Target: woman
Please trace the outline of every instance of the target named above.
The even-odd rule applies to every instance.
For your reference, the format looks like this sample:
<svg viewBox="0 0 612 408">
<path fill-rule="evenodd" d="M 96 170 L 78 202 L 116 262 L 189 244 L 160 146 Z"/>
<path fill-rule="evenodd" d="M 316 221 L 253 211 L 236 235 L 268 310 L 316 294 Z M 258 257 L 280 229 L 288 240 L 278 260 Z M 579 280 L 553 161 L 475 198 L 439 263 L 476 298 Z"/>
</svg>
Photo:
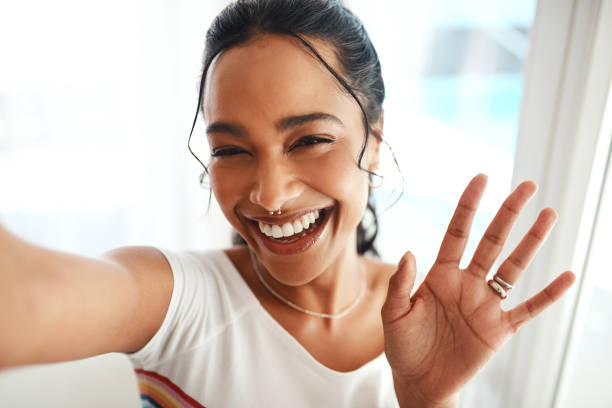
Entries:
<svg viewBox="0 0 612 408">
<path fill-rule="evenodd" d="M 396 267 L 362 256 L 373 247 L 373 236 L 360 223 L 369 205 L 370 182 L 378 167 L 378 154 L 383 135 L 383 84 L 377 55 L 360 21 L 334 0 L 250 0 L 231 4 L 218 16 L 208 33 L 198 110 L 202 107 L 211 155 L 206 171 L 222 212 L 247 244 L 223 251 L 175 252 L 144 247 L 123 247 L 93 259 L 36 247 L 0 228 L 1 319 L 7 333 L 0 340 L 0 366 L 76 359 L 114 351 L 127 353 L 136 367 L 143 404 L 155 406 L 358 406 L 456 407 L 460 390 L 519 327 L 557 300 L 575 279 L 571 271 L 561 275 L 544 290 L 511 311 L 503 311 L 499 304 L 530 262 L 557 217 L 553 209 L 544 209 L 526 236 L 487 283 L 486 277 L 519 213 L 536 189 L 534 182 L 523 182 L 505 201 L 481 241 L 467 269 L 458 268 L 473 218 L 486 184 L 486 176 L 476 175 L 464 192 L 441 245 L 438 258 L 421 286 L 411 295 L 416 270 L 414 258 L 408 251 Z"/>
</svg>

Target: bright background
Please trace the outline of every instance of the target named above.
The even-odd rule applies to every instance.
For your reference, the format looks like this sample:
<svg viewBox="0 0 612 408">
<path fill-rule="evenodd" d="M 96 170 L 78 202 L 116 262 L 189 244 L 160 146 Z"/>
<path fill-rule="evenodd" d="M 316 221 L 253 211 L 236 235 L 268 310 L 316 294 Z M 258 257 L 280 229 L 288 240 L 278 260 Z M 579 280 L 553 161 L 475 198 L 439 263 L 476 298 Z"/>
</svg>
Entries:
<svg viewBox="0 0 612 408">
<path fill-rule="evenodd" d="M 208 192 L 198 187 L 199 166 L 185 146 L 194 110 L 206 27 L 226 1 L 162 0 L 111 0 L 104 2 L 22 0 L 0 2 L 0 221 L 23 237 L 42 245 L 93 256 L 119 246 L 137 244 L 174 248 L 216 248 L 228 246 L 231 231 L 214 203 L 207 215 Z M 378 247 L 384 260 L 395 263 L 408 248 L 416 255 L 421 280 L 432 262 L 459 195 L 471 177 L 480 171 L 489 175 L 489 186 L 475 223 L 466 261 L 506 194 L 517 184 L 513 179 L 524 80 L 523 71 L 530 48 L 530 34 L 536 10 L 536 0 L 452 1 L 413 2 L 352 0 L 346 2 L 364 22 L 380 55 L 388 95 L 385 104 L 385 136 L 397 157 L 405 180 L 403 198 L 382 215 Z M 0 373 L 0 406 L 22 407 L 39 406 L 138 406 L 137 390 L 128 360 L 117 353 L 76 362 L 21 368 Z M 598 233 L 590 266 L 600 272 L 590 279 L 588 310 L 582 317 L 573 352 L 580 363 L 570 371 L 571 383 L 602 378 L 610 353 L 604 347 L 612 343 L 612 285 L 602 253 L 605 232 Z M 495 373 L 483 373 L 467 388 L 462 407 L 501 406 Z M 381 171 L 387 178 L 376 194 L 380 211 L 395 199 L 401 183 L 387 151 Z M 610 406 L 602 385 L 586 392 L 588 381 L 571 392 L 566 406 L 576 406 L 570 401 L 590 401 L 589 406 Z M 196 150 L 205 155 L 201 122 L 194 135 Z M 612 225 L 610 211 L 600 211 L 599 225 Z"/>
</svg>

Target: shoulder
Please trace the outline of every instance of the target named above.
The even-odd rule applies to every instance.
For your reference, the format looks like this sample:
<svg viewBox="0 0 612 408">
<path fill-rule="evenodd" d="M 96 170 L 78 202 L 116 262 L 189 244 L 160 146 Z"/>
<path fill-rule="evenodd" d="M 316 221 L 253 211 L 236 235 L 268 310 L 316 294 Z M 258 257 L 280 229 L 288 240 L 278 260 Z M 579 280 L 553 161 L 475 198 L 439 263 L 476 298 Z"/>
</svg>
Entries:
<svg viewBox="0 0 612 408">
<path fill-rule="evenodd" d="M 244 246 L 238 246 L 227 249 L 223 251 L 236 270 L 253 293 L 257 293 L 256 290 L 259 286 L 252 275 L 245 272 L 251 270 L 251 260 L 248 247 Z"/>
<path fill-rule="evenodd" d="M 151 246 L 125 246 L 110 250 L 101 255 L 102 258 L 115 263 L 135 274 L 143 274 L 149 277 L 157 276 L 161 277 L 165 276 L 171 278 L 173 269 L 179 267 L 183 268 L 189 265 L 207 263 L 217 263 L 225 257 L 221 250 L 196 251 L 184 250 L 176 251 L 158 248 Z"/>
<path fill-rule="evenodd" d="M 387 263 L 375 258 L 364 256 L 363 259 L 364 260 L 369 277 L 369 286 L 372 291 L 386 293 L 390 279 L 396 271 L 397 267 L 396 265 Z"/>
<path fill-rule="evenodd" d="M 102 254 L 101 258 L 111 261 L 127 270 L 140 285 L 146 285 L 152 283 L 163 292 L 171 292 L 173 279 L 171 266 L 167 258 L 160 249 L 150 246 L 125 246 L 110 250 Z"/>
<path fill-rule="evenodd" d="M 151 341 L 156 333 L 161 330 L 160 338 L 167 336 L 180 336 L 183 330 L 195 321 L 204 320 L 203 316 L 209 316 L 208 323 L 217 322 L 209 309 L 213 305 L 217 314 L 221 313 L 220 297 L 214 294 L 222 292 L 218 289 L 223 287 L 223 276 L 228 274 L 216 273 L 228 264 L 221 251 L 197 251 L 181 250 L 177 251 L 147 246 L 126 246 L 107 251 L 101 257 L 120 266 L 129 273 L 136 287 L 135 296 L 137 308 L 134 315 L 139 317 L 133 323 L 138 334 L 127 351 L 132 352 L 140 350 Z M 141 354 L 135 358 L 145 358 Z M 178 329 L 176 334 L 170 333 Z M 155 341 L 159 347 L 159 341 Z"/>
<path fill-rule="evenodd" d="M 173 276 L 171 266 L 167 258 L 160 249 L 150 246 L 125 246 L 110 250 L 102 254 L 100 257 L 116 264 L 120 266 L 130 274 L 141 291 L 145 291 L 160 299 L 169 299 L 173 286 Z"/>
<path fill-rule="evenodd" d="M 390 278 L 395 272 L 397 268 L 397 265 L 391 264 L 383 261 L 379 259 L 365 256 L 364 255 L 363 259 L 366 265 L 368 272 L 379 276 L 384 277 Z"/>
<path fill-rule="evenodd" d="M 159 249 L 151 246 L 125 246 L 110 250 L 102 254 L 101 257 L 108 260 L 116 263 L 130 270 L 152 269 L 153 271 L 170 270 L 170 266 L 167 259 Z"/>
<path fill-rule="evenodd" d="M 141 349 L 152 337 L 160 327 L 169 306 L 174 284 L 172 270 L 166 258 L 158 248 L 144 246 L 126 246 L 106 251 L 100 257 L 121 267 L 130 275 L 135 288 L 134 295 L 135 309 L 132 315 L 139 318 L 134 320 L 131 328 L 135 333 L 126 348 L 120 351 L 131 352 Z"/>
</svg>

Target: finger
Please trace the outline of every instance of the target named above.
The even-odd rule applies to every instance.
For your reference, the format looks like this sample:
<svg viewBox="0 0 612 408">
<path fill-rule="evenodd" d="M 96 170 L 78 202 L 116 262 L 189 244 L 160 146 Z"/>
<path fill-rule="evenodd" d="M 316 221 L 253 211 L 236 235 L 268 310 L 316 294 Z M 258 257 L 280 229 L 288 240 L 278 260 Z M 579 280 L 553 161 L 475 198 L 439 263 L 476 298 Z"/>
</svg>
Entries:
<svg viewBox="0 0 612 408">
<path fill-rule="evenodd" d="M 489 226 L 480 242 L 468 267 L 466 270 L 480 277 L 484 278 L 499 255 L 516 220 L 519 214 L 529 200 L 535 193 L 537 189 L 537 185 L 530 181 L 522 183 L 507 197 Z"/>
<path fill-rule="evenodd" d="M 571 286 L 575 280 L 575 276 L 571 271 L 567 271 L 559 276 L 544 289 L 540 292 L 506 313 L 509 317 L 509 321 L 514 331 L 516 331 L 525 323 L 532 319 L 561 297 Z"/>
<path fill-rule="evenodd" d="M 450 222 L 439 251 L 436 261 L 439 264 L 445 264 L 449 263 L 458 265 L 464 252 L 468 240 L 469 234 L 474 216 L 487 184 L 487 176 L 483 174 L 477 174 L 470 182 L 463 193 L 453 216 Z"/>
<path fill-rule="evenodd" d="M 496 274 L 504 281 L 512 285 L 517 281 L 529 265 L 535 256 L 557 220 L 557 214 L 555 210 L 551 208 L 546 208 L 540 212 L 536 221 L 515 249 L 500 266 Z"/>
<path fill-rule="evenodd" d="M 391 323 L 397 320 L 409 312 L 411 307 L 411 294 L 414 284 L 416 276 L 416 260 L 411 252 L 406 252 L 398 264 L 398 268 L 389 281 L 389 285 L 386 299 L 381 310 L 383 323 Z"/>
</svg>

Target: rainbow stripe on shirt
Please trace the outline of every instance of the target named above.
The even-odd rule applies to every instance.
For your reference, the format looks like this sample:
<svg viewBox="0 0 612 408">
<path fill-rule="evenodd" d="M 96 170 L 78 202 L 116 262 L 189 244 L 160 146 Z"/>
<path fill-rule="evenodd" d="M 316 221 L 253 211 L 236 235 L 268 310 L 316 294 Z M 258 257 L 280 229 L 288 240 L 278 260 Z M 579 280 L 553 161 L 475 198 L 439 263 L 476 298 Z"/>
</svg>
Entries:
<svg viewBox="0 0 612 408">
<path fill-rule="evenodd" d="M 141 369 L 134 369 L 137 379 L 139 389 L 141 402 L 143 408 L 206 408 L 188 395 L 179 387 L 166 377 L 155 372 Z"/>
</svg>

